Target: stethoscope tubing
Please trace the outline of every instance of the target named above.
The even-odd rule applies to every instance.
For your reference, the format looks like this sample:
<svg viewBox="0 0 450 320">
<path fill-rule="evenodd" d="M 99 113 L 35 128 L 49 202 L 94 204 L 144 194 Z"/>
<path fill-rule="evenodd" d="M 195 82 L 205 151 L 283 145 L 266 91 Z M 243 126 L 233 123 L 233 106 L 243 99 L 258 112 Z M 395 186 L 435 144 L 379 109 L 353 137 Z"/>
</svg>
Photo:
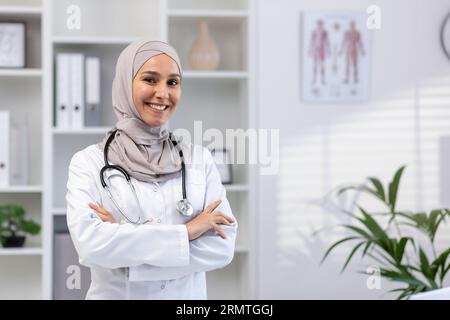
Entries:
<svg viewBox="0 0 450 320">
<path fill-rule="evenodd" d="M 122 173 L 126 179 L 129 186 L 142 212 L 142 209 L 134 187 L 131 180 L 130 176 L 126 170 L 120 166 L 116 165 L 111 165 L 108 160 L 108 153 L 109 147 L 117 132 L 115 129 L 110 135 L 107 140 L 104 147 L 104 161 L 105 165 L 103 167 L 100 171 L 100 181 L 102 185 L 108 196 L 119 211 L 122 216 L 129 222 L 133 224 L 140 224 L 140 216 L 137 221 L 131 220 L 123 211 L 115 200 L 105 180 L 104 175 L 107 170 L 116 170 Z M 185 182 L 186 178 L 185 174 L 186 170 L 183 153 L 181 149 L 182 148 L 178 148 L 180 159 L 181 157 L 182 191 L 183 199 L 179 201 L 177 205 L 177 209 L 182 215 L 189 216 L 193 215 L 193 210 L 192 206 L 187 199 L 186 190 L 186 186 Z M 169 133 L 169 138 L 172 142 L 175 147 L 177 147 L 178 143 L 171 133 Z M 182 207 L 185 209 L 180 209 L 180 204 L 185 204 Z"/>
</svg>

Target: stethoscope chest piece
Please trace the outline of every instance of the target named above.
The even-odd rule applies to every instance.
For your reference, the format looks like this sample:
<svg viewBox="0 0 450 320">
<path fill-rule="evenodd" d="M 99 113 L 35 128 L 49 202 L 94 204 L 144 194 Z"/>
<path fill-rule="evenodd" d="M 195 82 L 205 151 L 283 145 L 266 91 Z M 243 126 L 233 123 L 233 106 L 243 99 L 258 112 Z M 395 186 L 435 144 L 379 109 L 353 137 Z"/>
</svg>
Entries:
<svg viewBox="0 0 450 320">
<path fill-rule="evenodd" d="M 188 217 L 192 216 L 194 212 L 194 210 L 192 206 L 188 200 L 187 199 L 183 199 L 177 202 L 177 211 L 181 214 Z"/>
</svg>

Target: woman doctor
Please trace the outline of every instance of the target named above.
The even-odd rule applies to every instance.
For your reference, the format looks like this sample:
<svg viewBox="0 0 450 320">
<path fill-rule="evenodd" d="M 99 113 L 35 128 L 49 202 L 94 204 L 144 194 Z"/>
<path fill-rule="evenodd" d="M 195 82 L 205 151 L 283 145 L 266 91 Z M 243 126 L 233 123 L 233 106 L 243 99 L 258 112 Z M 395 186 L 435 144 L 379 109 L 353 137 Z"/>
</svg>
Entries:
<svg viewBox="0 0 450 320">
<path fill-rule="evenodd" d="M 71 160 L 67 185 L 67 221 L 70 233 L 81 263 L 91 268 L 91 283 L 86 299 L 207 299 L 205 272 L 227 266 L 233 258 L 237 226 L 218 172 L 209 151 L 201 146 L 185 144 L 168 134 L 167 122 L 177 108 L 181 93 L 182 70 L 177 52 L 165 42 L 143 40 L 134 42 L 124 49 L 118 59 L 112 90 L 113 107 L 118 119 L 114 129 L 109 132 L 101 143 L 90 146 L 76 153 Z M 193 214 L 189 217 L 177 211 L 177 203 L 184 198 L 193 206 Z M 101 169 L 108 164 L 122 168 L 104 170 L 100 176 Z M 183 163 L 184 159 L 185 196 L 183 194 Z M 127 183 L 126 174 L 130 176 L 131 186 Z"/>
</svg>

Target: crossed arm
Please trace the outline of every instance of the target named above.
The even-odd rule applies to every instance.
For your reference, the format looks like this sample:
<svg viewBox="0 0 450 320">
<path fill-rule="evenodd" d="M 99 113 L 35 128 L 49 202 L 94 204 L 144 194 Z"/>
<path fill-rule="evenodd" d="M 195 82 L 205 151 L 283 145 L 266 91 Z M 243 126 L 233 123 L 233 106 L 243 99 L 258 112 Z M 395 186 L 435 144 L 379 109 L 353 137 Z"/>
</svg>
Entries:
<svg viewBox="0 0 450 320">
<path fill-rule="evenodd" d="M 72 238 L 79 254 L 81 263 L 90 266 L 99 266 L 108 268 L 129 267 L 130 280 L 139 281 L 164 280 L 175 279 L 196 272 L 204 272 L 220 268 L 230 263 L 234 255 L 234 248 L 236 236 L 237 223 L 233 217 L 224 189 L 220 182 L 220 176 L 214 164 L 207 164 L 207 184 L 205 202 L 211 204 L 201 213 L 184 225 L 137 225 L 115 223 L 104 208 L 92 205 L 100 198 L 94 184 L 85 181 L 94 179 L 85 167 L 86 159 L 80 159 L 74 156 L 69 170 L 68 193 L 66 197 L 68 204 L 68 223 Z M 147 243 L 159 243 L 150 249 Z M 212 201 L 220 198 L 220 202 Z"/>
</svg>

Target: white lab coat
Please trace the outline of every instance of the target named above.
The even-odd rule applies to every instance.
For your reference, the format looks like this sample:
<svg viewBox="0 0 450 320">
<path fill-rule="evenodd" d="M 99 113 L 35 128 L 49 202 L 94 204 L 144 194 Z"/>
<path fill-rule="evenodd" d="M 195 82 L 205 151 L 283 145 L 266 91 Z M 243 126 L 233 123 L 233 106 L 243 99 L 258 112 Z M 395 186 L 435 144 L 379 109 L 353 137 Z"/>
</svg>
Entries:
<svg viewBox="0 0 450 320">
<path fill-rule="evenodd" d="M 67 204 L 67 221 L 70 233 L 79 257 L 80 263 L 91 268 L 91 285 L 86 298 L 91 299 L 207 299 L 205 272 L 225 267 L 233 260 L 237 227 L 237 222 L 231 225 L 221 225 L 227 237 L 223 239 L 213 231 L 209 231 L 193 241 L 189 241 L 185 223 L 191 219 L 180 215 L 176 210 L 176 204 L 182 197 L 181 176 L 162 183 L 144 183 L 131 178 L 146 219 L 152 219 L 150 223 L 140 225 L 103 222 L 88 206 L 88 202 L 98 202 L 115 217 L 116 221 L 120 221 L 121 217 L 100 183 L 99 172 L 104 165 L 103 152 L 96 145 L 92 145 L 74 155 L 70 164 L 66 198 Z M 186 187 L 187 197 L 194 207 L 195 215 L 216 200 L 222 199 L 220 206 L 216 209 L 234 218 L 216 167 L 209 150 L 200 146 L 189 145 L 184 151 L 186 166 Z M 137 206 L 123 177 L 109 172 L 112 190 L 116 200 L 127 214 L 139 212 Z"/>
</svg>

